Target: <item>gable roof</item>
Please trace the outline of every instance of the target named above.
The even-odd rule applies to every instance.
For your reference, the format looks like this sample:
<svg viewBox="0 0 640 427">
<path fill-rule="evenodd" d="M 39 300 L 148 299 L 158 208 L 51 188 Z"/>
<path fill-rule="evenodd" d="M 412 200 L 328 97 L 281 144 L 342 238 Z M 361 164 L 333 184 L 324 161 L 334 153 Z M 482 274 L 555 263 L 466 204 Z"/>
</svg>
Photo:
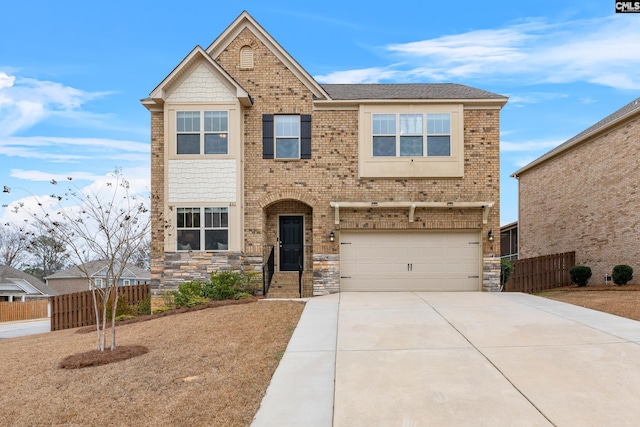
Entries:
<svg viewBox="0 0 640 427">
<path fill-rule="evenodd" d="M 311 91 L 316 98 L 321 99 L 327 99 L 328 95 L 322 87 L 259 23 L 245 10 L 216 38 L 206 50 L 207 54 L 216 59 L 228 46 L 245 28 L 250 30 L 287 68 Z"/>
<path fill-rule="evenodd" d="M 4 265 L 0 265 L 0 286 L 4 283 L 12 285 L 24 290 L 28 294 L 39 293 L 43 295 L 58 295 L 59 293 L 34 276 L 9 266 Z M 29 289 L 30 287 L 35 289 Z"/>
<path fill-rule="evenodd" d="M 156 105 L 162 105 L 167 95 L 167 91 L 189 70 L 196 64 L 203 61 L 211 66 L 227 84 L 231 88 L 235 89 L 236 95 L 241 103 L 245 106 L 252 106 L 253 100 L 247 91 L 231 77 L 231 75 L 225 70 L 204 51 L 201 46 L 196 46 L 172 71 L 150 94 L 148 98 L 142 100 L 142 103 L 148 108 L 152 108 Z"/>
<path fill-rule="evenodd" d="M 527 165 L 512 174 L 511 177 L 517 177 L 523 173 L 563 153 L 595 136 L 616 126 L 620 123 L 640 113 L 640 96 L 623 107 L 561 144 Z"/>
<path fill-rule="evenodd" d="M 120 279 L 137 279 L 150 280 L 150 272 L 131 264 L 127 264 Z M 69 279 L 86 278 L 83 272 L 78 266 L 74 266 L 46 277 L 47 280 L 56 279 Z M 105 277 L 105 274 L 101 272 L 107 267 L 108 262 L 104 260 L 86 262 L 83 266 L 91 277 Z"/>
</svg>

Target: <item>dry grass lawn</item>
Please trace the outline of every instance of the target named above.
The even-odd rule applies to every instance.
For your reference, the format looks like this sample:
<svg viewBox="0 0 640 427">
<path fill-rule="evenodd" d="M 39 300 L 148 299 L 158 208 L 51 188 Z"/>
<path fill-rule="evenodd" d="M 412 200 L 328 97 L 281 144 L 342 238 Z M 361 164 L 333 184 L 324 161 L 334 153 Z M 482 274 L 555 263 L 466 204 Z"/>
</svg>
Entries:
<svg viewBox="0 0 640 427">
<path fill-rule="evenodd" d="M 539 296 L 605 312 L 640 321 L 640 285 L 625 285 L 621 286 L 613 285 L 595 285 L 593 286 L 579 287 L 575 286 L 560 288 L 553 290 L 538 293 Z"/>
<path fill-rule="evenodd" d="M 219 307 L 155 318 L 148 321 L 117 326 L 117 346 L 142 346 L 148 349 L 147 353 L 117 363 L 78 369 L 61 369 L 58 364 L 67 356 L 93 350 L 96 344 L 96 333 L 80 333 L 75 329 L 17 338 L 0 340 L 0 358 L 2 365 L 0 404 L 1 409 L 0 426 L 246 426 L 250 424 L 302 312 L 303 302 L 262 300 L 245 304 Z"/>
</svg>

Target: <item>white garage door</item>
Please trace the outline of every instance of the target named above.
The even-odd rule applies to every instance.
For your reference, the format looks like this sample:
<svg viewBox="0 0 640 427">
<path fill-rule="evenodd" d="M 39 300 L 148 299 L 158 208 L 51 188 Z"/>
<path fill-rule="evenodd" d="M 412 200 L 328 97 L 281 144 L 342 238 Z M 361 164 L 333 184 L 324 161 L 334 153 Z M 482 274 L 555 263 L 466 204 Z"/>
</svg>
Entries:
<svg viewBox="0 0 640 427">
<path fill-rule="evenodd" d="M 340 231 L 340 287 L 342 291 L 477 291 L 481 289 L 481 249 L 479 232 L 432 231 Z"/>
</svg>

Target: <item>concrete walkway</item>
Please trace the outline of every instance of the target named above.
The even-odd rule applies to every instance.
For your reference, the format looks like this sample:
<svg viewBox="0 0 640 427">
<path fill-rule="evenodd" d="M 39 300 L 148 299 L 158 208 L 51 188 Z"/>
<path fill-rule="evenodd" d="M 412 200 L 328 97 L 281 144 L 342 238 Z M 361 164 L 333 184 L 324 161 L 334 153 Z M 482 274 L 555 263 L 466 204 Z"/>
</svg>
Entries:
<svg viewBox="0 0 640 427">
<path fill-rule="evenodd" d="M 21 321 L 7 322 L 0 322 L 0 339 L 7 338 L 11 338 L 42 333 L 50 332 L 51 328 L 51 322 L 49 318 L 44 318 L 40 319 L 37 319 Z"/>
<path fill-rule="evenodd" d="M 640 425 L 640 322 L 529 295 L 514 293 L 342 293 L 309 300 L 255 419 L 253 426 L 333 426 L 337 427 L 372 426 L 631 426 Z"/>
</svg>

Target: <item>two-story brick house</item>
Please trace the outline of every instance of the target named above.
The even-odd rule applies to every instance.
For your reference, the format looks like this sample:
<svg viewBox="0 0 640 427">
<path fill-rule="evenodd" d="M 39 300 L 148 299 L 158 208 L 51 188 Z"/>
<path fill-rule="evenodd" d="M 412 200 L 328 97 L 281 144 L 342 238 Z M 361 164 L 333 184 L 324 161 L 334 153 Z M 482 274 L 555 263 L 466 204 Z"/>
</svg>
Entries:
<svg viewBox="0 0 640 427">
<path fill-rule="evenodd" d="M 499 287 L 499 115 L 508 98 L 471 87 L 454 84 L 319 84 L 245 11 L 206 49 L 196 46 L 142 103 L 151 112 L 152 198 L 152 284 L 156 289 L 171 288 L 186 280 L 205 280 L 216 269 L 261 270 L 273 251 L 276 279 L 283 283 L 303 268 L 303 296 L 320 295 L 346 290 L 495 290 Z"/>
</svg>

